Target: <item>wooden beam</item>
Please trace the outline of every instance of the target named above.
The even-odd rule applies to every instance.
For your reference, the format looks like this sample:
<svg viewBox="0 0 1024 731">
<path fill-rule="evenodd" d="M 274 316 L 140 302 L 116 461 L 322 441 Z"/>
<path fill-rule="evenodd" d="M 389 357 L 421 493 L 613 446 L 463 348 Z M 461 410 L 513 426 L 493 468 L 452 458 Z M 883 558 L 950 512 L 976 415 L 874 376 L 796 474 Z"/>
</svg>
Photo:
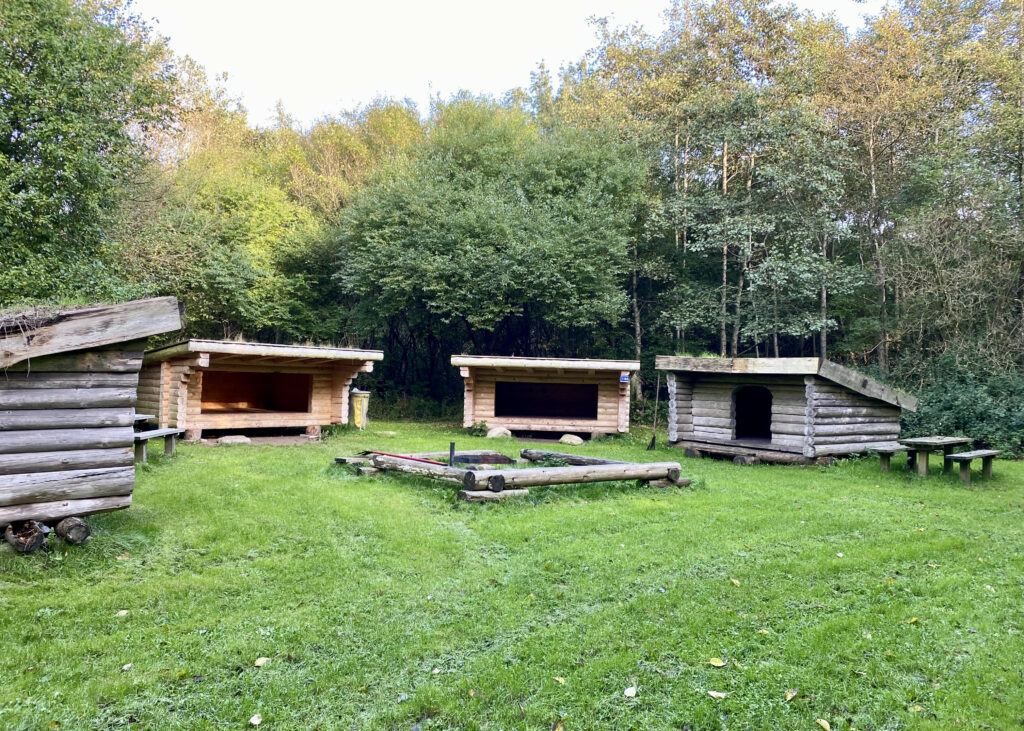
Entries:
<svg viewBox="0 0 1024 731">
<path fill-rule="evenodd" d="M 818 375 L 843 386 L 862 395 L 889 403 L 912 412 L 916 411 L 919 403 L 918 399 L 906 393 L 887 386 L 878 381 L 839 364 L 827 360 L 821 362 Z"/>
<path fill-rule="evenodd" d="M 35 520 L 45 522 L 54 522 L 67 517 L 79 516 L 122 509 L 131 506 L 131 495 L 75 500 L 68 500 L 36 503 L 5 507 L 0 507 L 0 526 L 5 526 L 10 523 L 26 520 Z"/>
<path fill-rule="evenodd" d="M 109 468 L 6 475 L 0 485 L 0 507 L 72 499 L 81 499 L 131 494 L 134 486 L 134 467 L 115 467 Z"/>
<path fill-rule="evenodd" d="M 711 373 L 746 374 L 814 375 L 818 373 L 819 359 L 815 358 L 704 358 L 658 355 L 655 361 L 655 369 L 673 371 Z"/>
<path fill-rule="evenodd" d="M 376 361 L 383 360 L 383 351 L 327 347 L 273 344 L 232 341 L 222 341 L 198 339 L 183 342 L 148 351 L 146 355 L 146 361 L 163 360 L 179 357 L 198 352 L 213 354 L 255 357 L 277 357 L 310 358 L 324 360 Z"/>
<path fill-rule="evenodd" d="M 173 297 L 161 297 L 109 306 L 80 309 L 57 315 L 52 321 L 37 328 L 0 337 L 0 369 L 20 362 L 53 354 L 91 348 L 139 339 L 181 328 L 177 299 Z"/>
<path fill-rule="evenodd" d="M 668 479 L 674 481 L 680 478 L 680 464 L 672 462 L 659 463 L 629 463 L 558 467 L 513 469 L 490 471 L 490 479 L 503 477 L 505 487 L 523 487 L 560 484 L 584 483 L 606 481 Z"/>
<path fill-rule="evenodd" d="M 543 369 L 555 371 L 562 369 L 566 371 L 592 370 L 597 371 L 637 371 L 640 367 L 639 361 L 584 359 L 541 358 L 453 355 L 451 361 L 452 366 L 495 368 L 520 370 L 525 369 Z"/>
</svg>

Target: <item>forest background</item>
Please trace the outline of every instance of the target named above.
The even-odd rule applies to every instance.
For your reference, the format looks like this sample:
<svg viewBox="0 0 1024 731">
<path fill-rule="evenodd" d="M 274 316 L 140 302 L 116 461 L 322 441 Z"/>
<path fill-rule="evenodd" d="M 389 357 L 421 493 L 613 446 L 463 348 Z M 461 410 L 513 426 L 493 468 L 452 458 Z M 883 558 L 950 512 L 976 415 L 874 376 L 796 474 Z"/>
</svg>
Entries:
<svg viewBox="0 0 1024 731">
<path fill-rule="evenodd" d="M 635 385 L 641 407 L 653 393 L 653 355 L 828 356 L 921 395 L 923 408 L 906 425 L 917 432 L 960 433 L 1020 454 L 1024 438 L 1024 0 L 902 0 L 850 34 L 833 19 L 764 0 L 676 0 L 662 33 L 595 20 L 596 44 L 583 58 L 555 72 L 539 64 L 529 86 L 495 98 L 462 93 L 420 110 L 407 100 L 378 99 L 303 128 L 279 108 L 276 125 L 253 129 L 240 103 L 191 59 L 181 58 L 120 0 L 4 0 L 0 10 L 0 306 L 122 300 L 172 293 L 185 303 L 186 335 L 381 348 L 387 356 L 370 381 L 380 403 L 406 415 L 446 414 L 461 397 L 461 380 L 447 362 L 452 353 L 640 358 L 644 367 Z"/>
</svg>

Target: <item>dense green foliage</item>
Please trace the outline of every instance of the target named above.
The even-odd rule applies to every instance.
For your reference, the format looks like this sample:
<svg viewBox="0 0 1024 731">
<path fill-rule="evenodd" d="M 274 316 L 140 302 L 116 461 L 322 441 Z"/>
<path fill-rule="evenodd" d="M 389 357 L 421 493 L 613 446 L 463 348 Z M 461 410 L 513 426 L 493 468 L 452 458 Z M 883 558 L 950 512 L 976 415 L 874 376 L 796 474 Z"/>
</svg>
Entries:
<svg viewBox="0 0 1024 731">
<path fill-rule="evenodd" d="M 110 284 L 98 254 L 126 182 L 145 160 L 145 140 L 170 119 L 174 85 L 173 70 L 161 45 L 149 41 L 144 25 L 111 2 L 76 3 L 71 0 L 18 0 L 0 4 L 0 285 L 0 303 L 28 297 L 74 297 L 82 287 L 100 292 Z"/>
<path fill-rule="evenodd" d="M 114 0 L 9 0 L 0 7 L 0 119 L 10 130 L 0 137 L 0 301 L 177 294 L 185 303 L 189 334 L 371 346 L 388 351 L 373 386 L 392 400 L 453 397 L 460 381 L 446 359 L 453 352 L 641 357 L 645 366 L 634 387 L 648 392 L 654 353 L 711 352 L 723 355 L 823 355 L 847 362 L 936 400 L 909 426 L 959 431 L 1019 451 L 1016 423 L 941 397 L 974 382 L 1002 404 L 1024 363 L 1024 11 L 1018 0 L 907 0 L 894 4 L 850 36 L 834 20 L 766 0 L 676 1 L 660 36 L 598 22 L 596 47 L 555 76 L 540 65 L 531 84 L 499 101 L 462 94 L 436 102 L 424 117 L 407 104 L 384 100 L 301 129 L 282 110 L 271 129 L 251 129 L 243 110 L 188 60 L 178 61 Z M 940 419 L 938 401 L 958 412 Z"/>
<path fill-rule="evenodd" d="M 372 431 L 305 446 L 180 447 L 172 461 L 157 457 L 141 469 L 132 509 L 89 519 L 95 535 L 86 546 L 20 556 L 0 542 L 0 726 L 6 729 L 67 728 L 241 729 L 258 712 L 266 729 L 550 729 L 561 719 L 565 729 L 815 729 L 819 717 L 836 729 L 1014 728 L 1024 716 L 1020 583 L 1024 562 L 1024 464 L 997 462 L 993 479 L 964 489 L 953 475 L 919 479 L 900 468 L 880 475 L 876 459 L 842 462 L 830 468 L 782 466 L 739 467 L 727 462 L 682 459 L 683 472 L 697 481 L 686 489 L 639 488 L 628 482 L 532 489 L 530 498 L 489 505 L 456 504 L 452 487 L 404 476 L 359 478 L 332 464 L 333 457 L 367 448 L 418 451 L 438 449 L 454 438 L 462 448 L 497 447 L 512 455 L 523 444 L 471 438 L 443 424 L 380 423 Z M 587 453 L 629 460 L 681 459 L 680 450 L 645 451 L 646 438 L 639 434 L 580 448 Z"/>
</svg>

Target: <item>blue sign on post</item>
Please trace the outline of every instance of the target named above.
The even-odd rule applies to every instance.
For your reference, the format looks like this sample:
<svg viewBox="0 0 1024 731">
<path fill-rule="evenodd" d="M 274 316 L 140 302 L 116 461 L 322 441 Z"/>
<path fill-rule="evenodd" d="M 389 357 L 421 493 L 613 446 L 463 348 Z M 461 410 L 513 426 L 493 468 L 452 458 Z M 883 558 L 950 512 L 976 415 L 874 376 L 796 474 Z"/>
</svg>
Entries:
<svg viewBox="0 0 1024 731">
<path fill-rule="evenodd" d="M 620 375 L 620 382 L 625 383 L 629 383 L 630 381 L 630 376 L 627 374 L 623 374 L 625 375 Z"/>
</svg>

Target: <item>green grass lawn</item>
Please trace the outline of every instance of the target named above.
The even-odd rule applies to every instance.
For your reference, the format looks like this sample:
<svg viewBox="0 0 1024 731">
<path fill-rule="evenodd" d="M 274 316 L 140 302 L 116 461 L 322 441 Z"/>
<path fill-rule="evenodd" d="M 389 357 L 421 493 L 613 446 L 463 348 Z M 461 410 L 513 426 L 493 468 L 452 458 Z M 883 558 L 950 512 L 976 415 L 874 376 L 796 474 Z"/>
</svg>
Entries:
<svg viewBox="0 0 1024 731">
<path fill-rule="evenodd" d="M 840 462 L 831 467 L 753 466 L 684 458 L 678 450 L 645 451 L 645 433 L 577 448 L 584 453 L 647 461 L 679 459 L 691 488 L 638 488 L 633 482 L 531 489 L 530 498 L 485 505 L 456 503 L 454 489 L 406 476 L 355 477 L 332 459 L 367 447 L 395 451 L 490 447 L 514 454 L 522 443 L 470 438 L 452 427 L 377 422 L 369 433 L 347 432 L 323 443 L 289 447 L 181 447 L 173 460 L 158 457 L 140 470 L 132 509 L 89 519 L 95 534 L 87 546 L 21 556 L 0 547 L 0 728 L 247 728 L 251 715 L 262 714 L 262 728 L 507 729 L 684 729 L 819 729 L 818 718 L 837 729 L 1016 728 L 1024 724 L 1024 553 L 1024 463 L 996 462 L 994 479 L 962 487 L 955 476 L 914 477 L 900 468 L 880 475 L 876 459 Z"/>
</svg>

